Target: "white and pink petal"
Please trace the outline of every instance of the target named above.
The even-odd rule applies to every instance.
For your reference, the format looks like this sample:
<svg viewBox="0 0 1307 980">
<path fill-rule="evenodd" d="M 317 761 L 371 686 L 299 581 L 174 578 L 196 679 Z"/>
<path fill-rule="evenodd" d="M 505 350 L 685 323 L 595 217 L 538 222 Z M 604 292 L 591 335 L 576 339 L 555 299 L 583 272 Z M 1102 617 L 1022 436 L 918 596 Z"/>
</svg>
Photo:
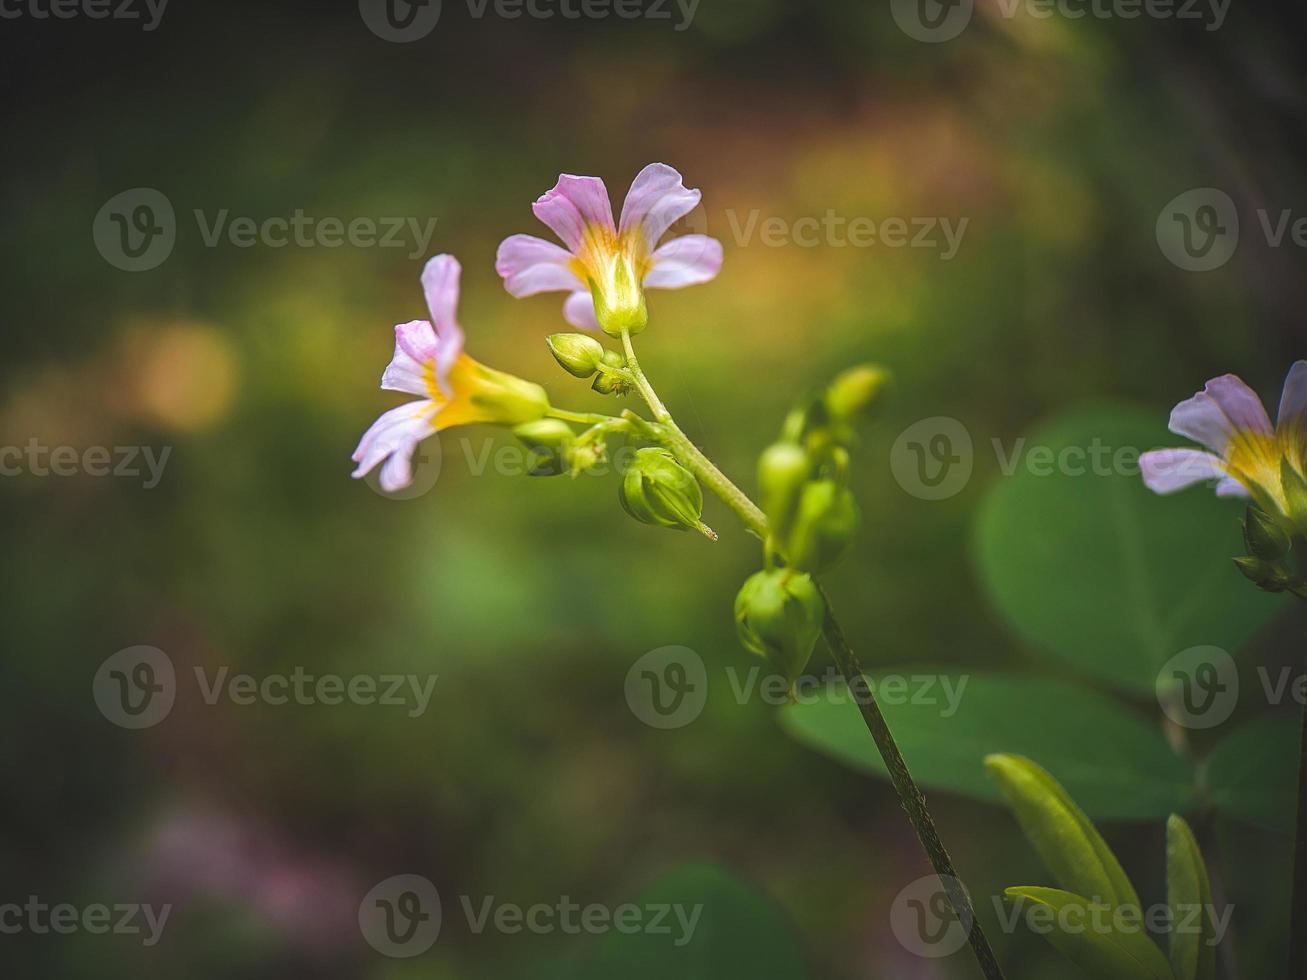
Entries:
<svg viewBox="0 0 1307 980">
<path fill-rule="evenodd" d="M 434 362 L 438 345 L 434 330 L 429 322 L 418 320 L 395 326 L 396 343 L 392 360 L 383 373 L 381 387 L 385 389 L 426 396 L 430 395 L 426 377 L 427 366 Z"/>
<path fill-rule="evenodd" d="M 416 447 L 421 440 L 434 433 L 433 421 L 439 409 L 429 399 L 404 404 L 382 414 L 365 433 L 351 458 L 358 464 L 351 476 L 361 479 L 379 464 L 385 462 L 380 475 L 380 485 L 385 492 L 395 492 L 411 484 L 411 460 Z"/>
<path fill-rule="evenodd" d="M 615 232 L 611 205 L 605 183 L 598 177 L 561 174 L 554 188 L 544 194 L 533 204 L 532 209 L 537 218 L 553 230 L 574 254 L 580 251 L 586 239 L 588 229 L 593 227 L 609 232 Z"/>
<path fill-rule="evenodd" d="M 585 330 L 598 331 L 599 327 L 592 294 L 587 290 L 579 290 L 571 294 L 564 303 L 563 311 L 565 320 L 572 325 Z"/>
<path fill-rule="evenodd" d="M 1144 483 L 1151 490 L 1159 494 L 1170 494 L 1202 482 L 1228 479 L 1228 473 L 1222 460 L 1211 453 L 1192 449 L 1165 449 L 1142 453 L 1139 460 Z"/>
<path fill-rule="evenodd" d="M 585 287 L 572 268 L 575 258 L 571 253 L 556 244 L 531 235 L 518 234 L 509 237 L 500 244 L 496 258 L 496 271 L 504 280 L 505 289 L 510 295 L 520 298 L 548 291 L 575 291 Z"/>
<path fill-rule="evenodd" d="M 464 333 L 457 319 L 457 309 L 460 292 L 461 265 L 453 255 L 441 254 L 430 259 L 424 268 L 421 279 L 436 337 L 435 361 L 437 378 L 442 389 L 447 391 L 448 372 L 462 351 L 464 343 Z"/>
<path fill-rule="evenodd" d="M 643 236 L 647 249 L 652 252 L 662 236 L 675 222 L 689 213 L 698 205 L 702 193 L 697 189 L 687 189 L 679 172 L 666 164 L 656 163 L 647 166 L 636 176 L 624 201 L 619 231 L 623 236 L 638 229 Z"/>
<path fill-rule="evenodd" d="M 675 238 L 656 249 L 651 256 L 652 265 L 642 284 L 649 288 L 675 289 L 711 281 L 720 271 L 723 260 L 723 250 L 720 242 L 710 237 L 696 234 Z"/>
<path fill-rule="evenodd" d="M 1202 392 L 1177 405 L 1171 413 L 1169 427 L 1172 432 L 1188 437 L 1223 457 L 1227 455 L 1232 441 L 1243 431 L 1269 435 L 1272 431 L 1269 418 L 1258 396 L 1239 378 L 1231 373 L 1208 381 Z"/>
</svg>

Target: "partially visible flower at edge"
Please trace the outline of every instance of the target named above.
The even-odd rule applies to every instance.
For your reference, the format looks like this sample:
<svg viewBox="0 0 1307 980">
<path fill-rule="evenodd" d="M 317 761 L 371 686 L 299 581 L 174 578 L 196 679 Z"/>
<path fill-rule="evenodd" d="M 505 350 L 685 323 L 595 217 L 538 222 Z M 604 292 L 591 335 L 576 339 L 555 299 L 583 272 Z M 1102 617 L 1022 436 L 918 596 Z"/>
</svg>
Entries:
<svg viewBox="0 0 1307 980">
<path fill-rule="evenodd" d="M 1208 381 L 1203 390 L 1175 407 L 1170 416 L 1169 429 L 1202 445 L 1209 451 L 1187 448 L 1157 450 L 1142 454 L 1140 462 L 1145 485 L 1159 494 L 1169 494 L 1210 479 L 1217 479 L 1216 494 L 1222 497 L 1250 497 L 1270 514 L 1294 523 L 1307 519 L 1307 514 L 1297 514 L 1286 479 L 1302 480 L 1307 459 L 1307 359 L 1293 363 L 1285 382 L 1274 428 L 1260 399 L 1239 377 L 1229 374 Z"/>
<path fill-rule="evenodd" d="M 418 443 L 430 435 L 453 426 L 480 423 L 515 425 L 542 418 L 550 408 L 546 393 L 539 385 L 484 366 L 463 352 L 464 334 L 456 318 L 462 267 L 452 255 L 442 254 L 429 260 L 420 276 L 432 321 L 417 320 L 397 325 L 394 356 L 382 375 L 381 388 L 424 396 L 420 401 L 410 402 L 383 413 L 363 436 L 352 458 L 358 465 L 352 475 L 359 479 L 383 462 L 379 484 L 385 492 L 396 492 L 412 483 L 411 460 Z"/>
<path fill-rule="evenodd" d="M 566 248 L 534 236 L 519 233 L 504 240 L 497 251 L 496 268 L 511 296 L 524 297 L 547 291 L 569 291 L 563 312 L 567 322 L 585 329 L 601 329 L 617 337 L 624 328 L 635 334 L 648 324 L 644 288 L 678 288 L 710 281 L 720 272 L 723 255 L 721 243 L 707 235 L 693 234 L 677 237 L 658 247 L 658 241 L 674 223 L 694 209 L 700 201 L 700 190 L 685 188 L 681 174 L 669 165 L 658 163 L 647 165 L 634 180 L 624 202 L 619 223 L 615 224 L 606 184 L 598 177 L 561 174 L 555 186 L 532 205 L 533 213 L 559 236 Z"/>
</svg>

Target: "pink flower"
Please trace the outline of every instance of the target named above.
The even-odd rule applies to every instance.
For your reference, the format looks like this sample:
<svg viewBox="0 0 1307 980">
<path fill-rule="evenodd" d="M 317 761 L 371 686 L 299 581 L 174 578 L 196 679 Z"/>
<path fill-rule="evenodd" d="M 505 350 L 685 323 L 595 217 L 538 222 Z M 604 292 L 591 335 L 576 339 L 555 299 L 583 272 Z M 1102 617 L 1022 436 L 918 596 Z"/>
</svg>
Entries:
<svg viewBox="0 0 1307 980">
<path fill-rule="evenodd" d="M 439 255 L 429 260 L 420 276 L 432 321 L 416 320 L 395 326 L 396 343 L 393 358 L 381 377 L 381 388 L 425 396 L 383 413 L 364 434 L 352 458 L 358 465 L 352 475 L 359 479 L 383 462 L 379 485 L 387 492 L 396 492 L 412 483 L 411 460 L 418 443 L 432 434 L 452 426 L 484 422 L 512 425 L 539 419 L 550 409 L 547 396 L 540 386 L 484 366 L 463 352 L 464 334 L 456 318 L 461 267 L 452 255 Z"/>
<path fill-rule="evenodd" d="M 563 313 L 569 323 L 589 330 L 601 327 L 612 336 L 642 331 L 647 322 L 644 288 L 679 288 L 709 281 L 717 275 L 722 263 L 722 247 L 719 241 L 699 233 L 677 237 L 660 246 L 658 242 L 673 223 L 697 207 L 700 191 L 685 188 L 680 174 L 668 165 L 657 163 L 646 166 L 635 178 L 623 204 L 619 225 L 615 224 L 606 186 L 600 178 L 562 174 L 554 188 L 534 202 L 533 213 L 556 233 L 567 248 L 524 233 L 504 239 L 499 248 L 495 265 L 510 295 L 524 297 L 547 291 L 569 291 Z"/>
<path fill-rule="evenodd" d="M 1296 515 L 1287 483 L 1302 481 L 1307 453 L 1307 359 L 1293 364 L 1285 381 L 1275 428 L 1257 395 L 1239 377 L 1229 374 L 1208 381 L 1203 391 L 1178 404 L 1170 415 L 1169 429 L 1204 446 L 1208 451 L 1189 448 L 1169 449 L 1144 453 L 1140 459 L 1144 483 L 1156 493 L 1168 494 L 1209 479 L 1217 479 L 1217 496 L 1251 497 L 1270 514 L 1298 520 L 1307 515 Z"/>
</svg>

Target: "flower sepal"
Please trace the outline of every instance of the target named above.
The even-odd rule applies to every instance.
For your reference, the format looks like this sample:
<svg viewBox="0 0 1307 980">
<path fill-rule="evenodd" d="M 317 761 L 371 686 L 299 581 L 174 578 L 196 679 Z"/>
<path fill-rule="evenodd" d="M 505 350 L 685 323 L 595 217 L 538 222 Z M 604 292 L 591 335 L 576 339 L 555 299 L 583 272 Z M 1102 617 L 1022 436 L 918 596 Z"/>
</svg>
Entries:
<svg viewBox="0 0 1307 980">
<path fill-rule="evenodd" d="M 740 589 L 735 602 L 735 617 L 738 637 L 745 648 L 765 659 L 792 684 L 805 668 L 811 656 L 825 617 L 825 603 L 817 587 L 809 575 L 789 568 L 778 568 L 760 571 L 749 577 Z"/>
<path fill-rule="evenodd" d="M 677 529 L 694 529 L 715 541 L 717 535 L 700 520 L 703 501 L 701 488 L 691 472 L 680 464 L 668 450 L 657 447 L 647 447 L 639 450 L 624 474 L 619 490 L 619 500 L 623 508 L 630 516 L 643 523 Z"/>
</svg>

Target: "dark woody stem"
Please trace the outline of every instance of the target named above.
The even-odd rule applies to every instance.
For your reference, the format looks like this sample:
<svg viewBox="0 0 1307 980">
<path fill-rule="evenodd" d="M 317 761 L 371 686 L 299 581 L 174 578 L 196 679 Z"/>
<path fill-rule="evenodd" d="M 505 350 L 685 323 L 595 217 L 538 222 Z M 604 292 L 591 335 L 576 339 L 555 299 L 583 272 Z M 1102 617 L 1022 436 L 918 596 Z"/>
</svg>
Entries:
<svg viewBox="0 0 1307 980">
<path fill-rule="evenodd" d="M 969 929 L 969 942 L 986 980 L 1005 980 L 965 889 L 940 838 L 924 796 L 912 776 L 856 658 L 844 636 L 831 607 L 829 598 L 818 582 L 826 607 L 822 632 L 890 774 L 891 783 L 942 886 L 956 919 Z M 621 335 L 628 366 L 638 389 L 655 416 L 657 428 L 649 429 L 711 490 L 739 516 L 747 528 L 765 542 L 768 538 L 768 522 L 763 512 L 692 443 L 678 427 L 641 370 L 628 332 Z"/>
</svg>

